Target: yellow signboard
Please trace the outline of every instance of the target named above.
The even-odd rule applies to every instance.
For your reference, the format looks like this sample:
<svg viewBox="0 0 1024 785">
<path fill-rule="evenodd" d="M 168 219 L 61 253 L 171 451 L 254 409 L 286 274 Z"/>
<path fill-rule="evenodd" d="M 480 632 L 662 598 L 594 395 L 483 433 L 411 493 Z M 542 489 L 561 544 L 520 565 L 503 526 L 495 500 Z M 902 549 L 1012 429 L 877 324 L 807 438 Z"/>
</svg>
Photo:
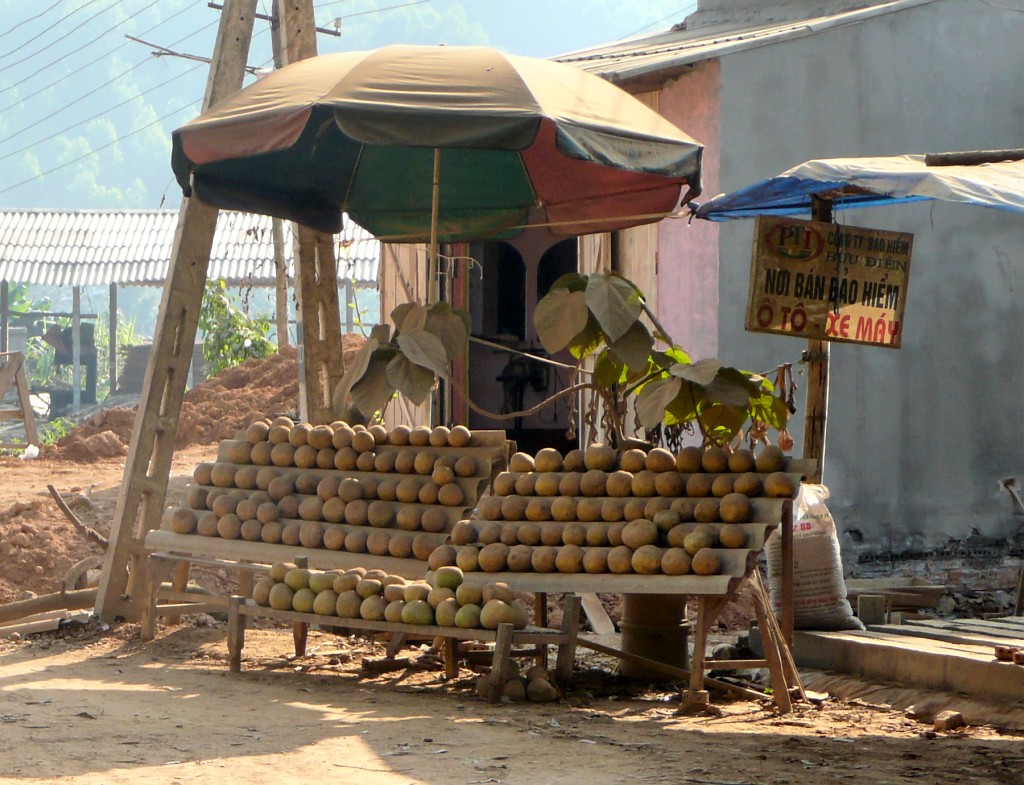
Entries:
<svg viewBox="0 0 1024 785">
<path fill-rule="evenodd" d="M 756 221 L 746 323 L 748 331 L 783 334 L 802 338 L 867 344 L 891 348 L 900 347 L 913 238 L 911 234 L 760 215 Z"/>
</svg>

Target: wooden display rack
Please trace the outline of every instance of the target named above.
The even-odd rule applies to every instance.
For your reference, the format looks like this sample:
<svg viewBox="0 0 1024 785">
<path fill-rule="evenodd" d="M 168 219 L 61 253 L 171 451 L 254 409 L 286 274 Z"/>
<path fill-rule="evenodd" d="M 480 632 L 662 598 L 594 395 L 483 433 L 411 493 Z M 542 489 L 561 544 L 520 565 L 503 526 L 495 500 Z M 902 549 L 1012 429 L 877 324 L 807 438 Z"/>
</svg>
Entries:
<svg viewBox="0 0 1024 785">
<path fill-rule="evenodd" d="M 459 671 L 455 641 L 464 640 L 494 643 L 494 652 L 488 682 L 488 696 L 491 702 L 499 702 L 502 692 L 501 677 L 516 645 L 535 645 L 544 651 L 549 644 L 557 647 L 555 681 L 563 691 L 571 681 L 579 624 L 580 602 L 576 595 L 566 597 L 561 629 L 553 630 L 532 626 L 519 630 L 506 623 L 500 624 L 496 630 L 419 625 L 338 617 L 277 610 L 261 606 L 240 596 L 232 596 L 228 603 L 229 624 L 227 638 L 230 671 L 241 671 L 241 657 L 248 618 L 265 618 L 292 624 L 296 657 L 304 656 L 309 625 L 375 632 L 416 639 L 442 639 L 446 679 L 457 678 Z"/>
<path fill-rule="evenodd" d="M 20 352 L 2 352 L 0 356 L 0 402 L 13 386 L 17 393 L 19 407 L 12 409 L 0 409 L 0 420 L 22 420 L 26 436 L 26 444 L 39 444 L 34 414 L 30 401 L 29 388 L 24 367 L 25 355 Z M 0 448 L 24 448 L 24 444 L 0 443 Z"/>
</svg>

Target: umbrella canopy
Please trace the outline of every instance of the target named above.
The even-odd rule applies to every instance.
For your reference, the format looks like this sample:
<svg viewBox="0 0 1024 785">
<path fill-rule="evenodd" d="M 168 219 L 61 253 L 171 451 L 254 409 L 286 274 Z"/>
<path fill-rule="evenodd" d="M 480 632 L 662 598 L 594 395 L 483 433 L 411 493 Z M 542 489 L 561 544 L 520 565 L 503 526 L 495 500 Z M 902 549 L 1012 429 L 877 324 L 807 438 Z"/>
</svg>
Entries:
<svg viewBox="0 0 1024 785">
<path fill-rule="evenodd" d="M 275 215 L 325 231 L 339 231 L 342 211 L 379 238 L 413 242 L 430 237 L 432 207 L 437 203 L 437 238 L 444 241 L 512 236 L 528 226 L 549 224 L 554 232 L 571 236 L 652 222 L 676 209 L 684 185 L 699 194 L 702 145 L 626 92 L 571 65 L 505 54 L 485 47 L 391 46 L 372 51 L 324 55 L 290 64 L 229 97 L 173 133 L 172 167 L 183 190 L 219 207 Z M 433 190 L 435 150 L 440 151 L 439 190 Z"/>
<path fill-rule="evenodd" d="M 727 194 L 719 195 L 695 210 L 696 217 L 718 222 L 762 215 L 796 215 L 810 213 L 814 195 L 832 201 L 834 209 L 877 206 L 924 200 L 938 200 L 965 203 L 1024 213 L 1024 160 L 1004 160 L 972 165 L 930 165 L 925 154 L 885 157 L 845 158 L 810 160 L 778 175 Z"/>
</svg>

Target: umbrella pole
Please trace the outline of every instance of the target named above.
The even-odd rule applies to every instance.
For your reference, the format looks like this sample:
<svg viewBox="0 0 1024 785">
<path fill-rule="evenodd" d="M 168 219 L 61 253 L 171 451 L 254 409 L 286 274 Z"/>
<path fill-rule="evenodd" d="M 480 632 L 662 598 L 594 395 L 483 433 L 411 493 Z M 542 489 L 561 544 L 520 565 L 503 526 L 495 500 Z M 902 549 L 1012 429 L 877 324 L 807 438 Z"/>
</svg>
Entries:
<svg viewBox="0 0 1024 785">
<path fill-rule="evenodd" d="M 439 300 L 438 283 L 438 260 L 437 255 L 438 247 L 437 236 L 439 208 L 440 154 L 440 148 L 434 148 L 432 191 L 431 222 L 430 237 L 428 255 L 428 284 L 427 289 L 428 303 L 435 303 Z"/>
</svg>

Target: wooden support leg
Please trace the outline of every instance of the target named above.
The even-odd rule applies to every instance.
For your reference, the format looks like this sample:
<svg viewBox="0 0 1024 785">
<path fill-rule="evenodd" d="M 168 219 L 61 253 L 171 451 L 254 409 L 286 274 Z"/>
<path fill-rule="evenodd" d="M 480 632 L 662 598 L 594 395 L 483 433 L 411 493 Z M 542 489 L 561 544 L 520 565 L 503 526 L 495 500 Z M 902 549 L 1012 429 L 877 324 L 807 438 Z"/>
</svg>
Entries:
<svg viewBox="0 0 1024 785">
<path fill-rule="evenodd" d="M 569 594 L 564 599 L 563 617 L 561 631 L 565 640 L 559 644 L 557 653 L 555 674 L 556 682 L 563 691 L 567 689 L 570 682 L 574 665 L 579 627 L 581 601 L 579 595 Z"/>
<path fill-rule="evenodd" d="M 247 569 L 239 569 L 238 588 L 238 594 L 246 598 L 251 598 L 253 585 L 253 576 L 251 571 Z"/>
<path fill-rule="evenodd" d="M 766 658 L 775 701 L 781 714 L 785 714 L 793 710 L 779 648 L 779 640 L 770 624 L 768 618 L 772 613 L 770 605 L 766 607 L 763 594 L 755 591 L 754 596 L 754 606 Z"/>
<path fill-rule="evenodd" d="M 725 601 L 724 598 L 702 596 L 697 598 L 697 618 L 694 642 L 693 655 L 691 661 L 689 689 L 684 692 L 683 698 L 684 704 L 699 705 L 708 704 L 708 693 L 704 688 L 706 651 L 708 635 L 711 627 L 717 618 Z"/>
<path fill-rule="evenodd" d="M 182 592 L 186 590 L 191 566 L 187 560 L 179 560 L 174 568 L 171 583 L 173 592 Z M 172 615 L 168 615 L 165 621 L 166 626 L 174 626 L 180 623 L 181 617 L 179 613 Z M 151 573 L 153 568 L 151 564 L 146 571 Z"/>
<path fill-rule="evenodd" d="M 459 677 L 459 668 L 456 655 L 456 639 L 448 637 L 444 637 L 442 643 L 442 649 L 446 680 L 453 680 Z"/>
<path fill-rule="evenodd" d="M 537 626 L 546 628 L 548 624 L 547 603 L 547 594 L 538 592 L 534 594 L 534 612 L 535 622 Z M 546 645 L 540 644 L 537 648 L 537 653 L 535 659 L 535 664 L 541 667 L 547 668 L 548 650 Z"/>
<path fill-rule="evenodd" d="M 754 599 L 764 607 L 765 611 L 766 621 L 778 646 L 785 681 L 789 689 L 796 690 L 801 700 L 807 701 L 806 691 L 795 663 L 789 643 L 782 628 L 773 614 L 770 597 L 759 572 L 755 571 L 752 578 L 753 590 L 759 599 Z"/>
<path fill-rule="evenodd" d="M 144 576 L 144 584 L 141 590 L 146 599 L 141 620 L 140 638 L 144 641 L 152 640 L 155 636 L 157 612 L 157 599 L 156 594 L 165 576 L 171 571 L 171 565 L 162 559 L 156 560 L 151 559 L 149 567 Z"/>
<path fill-rule="evenodd" d="M 402 632 L 393 632 L 386 647 L 386 655 L 387 659 L 394 659 L 397 654 L 406 643 L 408 639 L 407 634 Z"/>
<path fill-rule="evenodd" d="M 238 673 L 241 669 L 241 654 L 244 647 L 244 638 L 247 621 L 247 617 L 241 614 L 239 608 L 243 601 L 242 597 L 236 595 L 229 598 L 229 613 L 227 641 L 229 656 L 229 670 Z"/>
<path fill-rule="evenodd" d="M 308 633 L 308 624 L 304 622 L 295 622 L 293 625 L 293 636 L 295 657 L 304 657 L 306 652 Z"/>
<path fill-rule="evenodd" d="M 498 703 L 503 693 L 504 685 L 502 678 L 507 671 L 510 658 L 512 641 L 514 632 L 514 625 L 507 623 L 501 623 L 498 627 L 494 647 L 494 654 L 490 673 L 487 680 L 488 688 L 488 697 L 491 703 Z"/>
</svg>

